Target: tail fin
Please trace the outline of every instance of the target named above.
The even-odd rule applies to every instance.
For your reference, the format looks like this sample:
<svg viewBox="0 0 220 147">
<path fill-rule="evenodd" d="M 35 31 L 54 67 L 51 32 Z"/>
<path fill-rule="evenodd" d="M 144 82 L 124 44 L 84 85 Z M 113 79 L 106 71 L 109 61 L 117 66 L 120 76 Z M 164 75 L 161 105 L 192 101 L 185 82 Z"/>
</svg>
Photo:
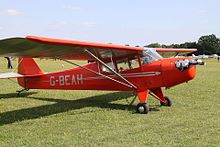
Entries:
<svg viewBox="0 0 220 147">
<path fill-rule="evenodd" d="M 18 68 L 18 73 L 24 75 L 30 75 L 41 74 L 43 73 L 33 58 L 19 58 L 18 63 L 19 63 Z"/>
</svg>

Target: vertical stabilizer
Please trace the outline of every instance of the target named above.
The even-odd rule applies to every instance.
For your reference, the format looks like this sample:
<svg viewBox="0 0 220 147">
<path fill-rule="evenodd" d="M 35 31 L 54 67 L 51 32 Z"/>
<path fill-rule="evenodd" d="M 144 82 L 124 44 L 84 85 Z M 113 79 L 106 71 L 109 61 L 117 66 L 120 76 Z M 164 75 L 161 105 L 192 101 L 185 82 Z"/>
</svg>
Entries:
<svg viewBox="0 0 220 147">
<path fill-rule="evenodd" d="M 18 73 L 24 75 L 30 75 L 41 74 L 43 73 L 33 58 L 19 58 L 18 63 L 19 64 L 18 67 Z"/>
</svg>

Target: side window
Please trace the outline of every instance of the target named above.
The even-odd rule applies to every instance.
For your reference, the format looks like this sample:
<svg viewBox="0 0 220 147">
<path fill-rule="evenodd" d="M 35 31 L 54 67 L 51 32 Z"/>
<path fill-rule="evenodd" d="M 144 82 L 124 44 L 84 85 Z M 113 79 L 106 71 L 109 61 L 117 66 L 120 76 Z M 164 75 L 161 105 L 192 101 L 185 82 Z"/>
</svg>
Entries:
<svg viewBox="0 0 220 147">
<path fill-rule="evenodd" d="M 132 69 L 140 67 L 137 59 L 135 58 L 136 59 L 131 59 L 119 60 L 117 61 L 117 65 L 119 72 L 124 71 L 131 69 Z"/>
<path fill-rule="evenodd" d="M 116 70 L 116 69 L 113 62 L 108 62 L 110 63 L 105 63 L 114 70 Z M 104 72 L 111 72 L 109 69 L 102 65 L 101 66 L 101 70 Z"/>
</svg>

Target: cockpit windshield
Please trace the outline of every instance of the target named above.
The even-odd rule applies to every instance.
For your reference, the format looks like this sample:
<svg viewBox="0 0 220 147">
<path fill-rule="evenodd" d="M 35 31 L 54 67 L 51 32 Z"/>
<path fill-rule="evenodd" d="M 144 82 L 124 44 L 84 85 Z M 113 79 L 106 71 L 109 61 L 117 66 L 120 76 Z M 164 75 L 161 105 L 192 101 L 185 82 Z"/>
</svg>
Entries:
<svg viewBox="0 0 220 147">
<path fill-rule="evenodd" d="M 155 49 L 151 48 L 145 48 L 143 52 L 142 51 L 142 56 L 141 60 L 142 58 L 142 63 L 145 64 L 147 64 L 157 60 L 163 57 L 161 56 L 157 53 Z"/>
</svg>

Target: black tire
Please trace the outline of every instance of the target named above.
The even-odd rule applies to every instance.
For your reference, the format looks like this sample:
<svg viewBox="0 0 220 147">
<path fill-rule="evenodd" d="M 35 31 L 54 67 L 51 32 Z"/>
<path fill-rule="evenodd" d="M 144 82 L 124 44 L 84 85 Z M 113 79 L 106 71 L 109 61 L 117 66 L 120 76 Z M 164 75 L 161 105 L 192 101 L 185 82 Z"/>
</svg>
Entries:
<svg viewBox="0 0 220 147">
<path fill-rule="evenodd" d="M 139 103 L 136 107 L 136 112 L 142 114 L 147 114 L 149 111 L 149 106 L 147 104 L 143 103 Z"/>
<path fill-rule="evenodd" d="M 172 106 L 172 102 L 169 97 L 165 96 L 164 98 L 165 98 L 167 102 L 165 103 L 164 103 L 160 101 L 161 106 L 166 106 L 171 107 Z"/>
</svg>

